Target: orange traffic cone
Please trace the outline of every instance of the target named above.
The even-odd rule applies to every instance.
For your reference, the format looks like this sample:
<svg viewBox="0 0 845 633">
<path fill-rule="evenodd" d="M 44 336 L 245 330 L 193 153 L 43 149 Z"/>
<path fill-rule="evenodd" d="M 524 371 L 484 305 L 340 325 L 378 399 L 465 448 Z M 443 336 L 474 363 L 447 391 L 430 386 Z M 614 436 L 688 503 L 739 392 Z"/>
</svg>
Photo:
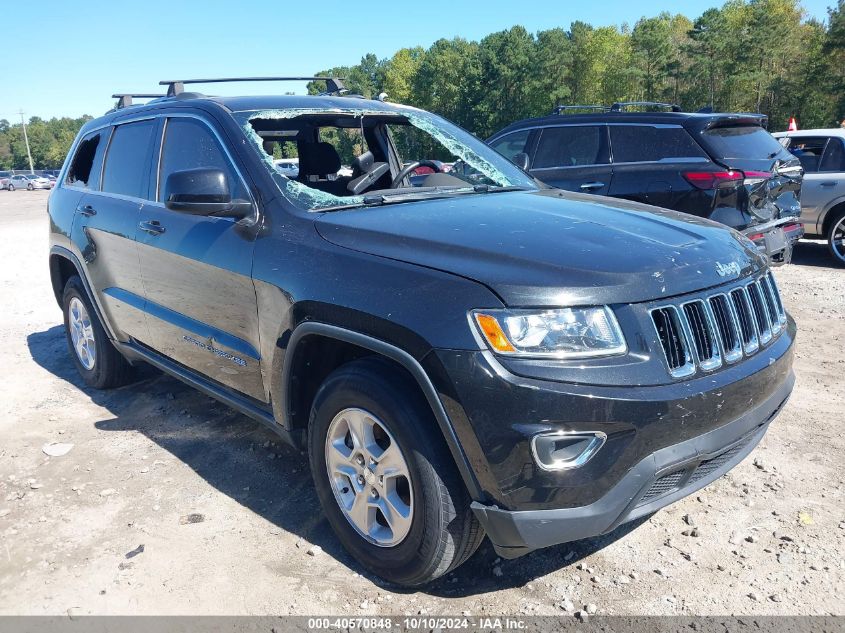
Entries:
<svg viewBox="0 0 845 633">
<path fill-rule="evenodd" d="M 793 116 L 789 118 L 788 129 L 788 131 L 797 131 L 798 129 L 797 123 L 795 117 Z"/>
</svg>

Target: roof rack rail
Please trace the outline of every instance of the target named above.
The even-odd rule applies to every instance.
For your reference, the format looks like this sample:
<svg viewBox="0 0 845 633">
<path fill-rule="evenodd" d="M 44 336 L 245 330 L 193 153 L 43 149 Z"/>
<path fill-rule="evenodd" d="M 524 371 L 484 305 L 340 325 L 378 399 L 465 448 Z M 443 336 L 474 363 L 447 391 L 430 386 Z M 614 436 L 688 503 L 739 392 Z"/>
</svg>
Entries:
<svg viewBox="0 0 845 633">
<path fill-rule="evenodd" d="M 112 95 L 112 99 L 118 99 L 118 103 L 115 109 L 121 109 L 133 105 L 133 98 L 145 98 L 143 99 L 161 98 L 167 95 L 156 93 L 117 93 Z"/>
<path fill-rule="evenodd" d="M 657 107 L 667 109 L 673 112 L 680 112 L 682 111 L 679 105 L 662 102 L 642 101 L 631 101 L 629 102 L 616 102 L 610 106 L 610 111 L 616 112 L 620 112 L 629 107 Z"/>
<path fill-rule="evenodd" d="M 347 91 L 341 78 L 322 76 L 324 77 L 251 77 L 229 78 L 188 79 L 178 80 L 169 80 L 159 81 L 160 85 L 164 85 L 168 86 L 167 93 L 167 97 L 173 97 L 183 93 L 185 84 L 210 83 L 249 82 L 280 81 L 325 81 L 327 86 L 326 94 L 341 94 Z"/>
<path fill-rule="evenodd" d="M 560 114 L 575 110 L 590 110 L 607 111 L 610 109 L 606 106 L 598 105 L 558 105 L 553 110 L 552 114 Z"/>
</svg>

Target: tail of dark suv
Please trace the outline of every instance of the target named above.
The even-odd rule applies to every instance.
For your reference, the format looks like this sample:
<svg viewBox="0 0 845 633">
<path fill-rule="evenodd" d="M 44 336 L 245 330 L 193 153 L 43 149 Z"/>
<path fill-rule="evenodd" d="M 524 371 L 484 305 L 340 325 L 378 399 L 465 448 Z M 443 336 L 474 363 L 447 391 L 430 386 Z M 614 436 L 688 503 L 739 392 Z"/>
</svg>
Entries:
<svg viewBox="0 0 845 633">
<path fill-rule="evenodd" d="M 621 103 L 592 113 L 568 114 L 573 109 L 559 108 L 550 116 L 517 122 L 499 131 L 487 143 L 540 180 L 556 188 L 628 199 L 718 221 L 744 233 L 775 265 L 789 262 L 792 244 L 804 233 L 798 218 L 800 212 L 799 197 L 803 173 L 799 161 L 766 131 L 767 117 L 756 114 L 700 113 L 626 111 Z"/>
</svg>

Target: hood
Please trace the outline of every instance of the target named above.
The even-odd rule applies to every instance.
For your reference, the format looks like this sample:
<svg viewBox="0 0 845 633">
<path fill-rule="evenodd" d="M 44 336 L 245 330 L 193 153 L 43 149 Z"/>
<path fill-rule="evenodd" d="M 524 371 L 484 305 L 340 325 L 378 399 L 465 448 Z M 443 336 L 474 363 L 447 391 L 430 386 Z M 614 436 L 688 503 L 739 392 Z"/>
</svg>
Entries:
<svg viewBox="0 0 845 633">
<path fill-rule="evenodd" d="M 324 213 L 316 223 L 318 232 L 331 243 L 354 250 L 456 274 L 486 284 L 509 306 L 567 306 L 640 302 L 705 289 L 748 275 L 765 263 L 747 239 L 719 224 L 680 213 L 616 199 L 551 190 L 528 192 L 488 193 Z"/>
</svg>

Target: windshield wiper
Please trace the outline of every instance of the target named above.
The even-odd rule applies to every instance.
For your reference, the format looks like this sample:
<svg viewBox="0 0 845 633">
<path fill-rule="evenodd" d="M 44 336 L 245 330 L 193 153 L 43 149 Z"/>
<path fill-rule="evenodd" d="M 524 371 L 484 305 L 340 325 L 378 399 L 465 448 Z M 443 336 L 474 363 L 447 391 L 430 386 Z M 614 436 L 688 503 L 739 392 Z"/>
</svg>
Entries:
<svg viewBox="0 0 845 633">
<path fill-rule="evenodd" d="M 408 191 L 392 193 L 385 193 L 363 196 L 362 203 L 343 205 L 321 209 L 321 211 L 335 211 L 353 208 L 380 206 L 386 204 L 394 204 L 432 199 L 446 198 L 457 195 L 466 195 L 478 193 L 495 193 L 511 191 L 525 191 L 529 189 L 519 186 L 493 186 L 484 184 L 472 185 L 474 186 L 430 189 L 426 191 Z"/>
</svg>

